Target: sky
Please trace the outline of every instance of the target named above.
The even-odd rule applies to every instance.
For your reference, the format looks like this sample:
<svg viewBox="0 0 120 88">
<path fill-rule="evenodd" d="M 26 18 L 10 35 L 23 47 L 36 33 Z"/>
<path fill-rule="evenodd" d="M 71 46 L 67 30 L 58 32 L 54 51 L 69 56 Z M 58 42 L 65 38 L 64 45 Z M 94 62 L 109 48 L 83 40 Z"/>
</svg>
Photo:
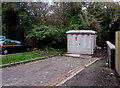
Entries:
<svg viewBox="0 0 120 88">
<path fill-rule="evenodd" d="M 48 3 L 52 4 L 52 2 L 92 2 L 90 1 L 95 2 L 119 2 L 120 5 L 120 0 L 31 0 L 34 2 L 50 2 Z"/>
<path fill-rule="evenodd" d="M 120 0 L 113 0 L 119 2 L 120 2 Z"/>
</svg>

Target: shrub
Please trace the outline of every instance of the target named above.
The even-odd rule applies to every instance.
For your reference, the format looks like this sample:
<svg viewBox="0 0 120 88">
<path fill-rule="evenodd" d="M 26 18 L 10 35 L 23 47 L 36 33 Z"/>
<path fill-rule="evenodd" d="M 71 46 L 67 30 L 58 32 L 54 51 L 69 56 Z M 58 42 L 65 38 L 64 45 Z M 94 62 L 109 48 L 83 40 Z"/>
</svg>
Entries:
<svg viewBox="0 0 120 88">
<path fill-rule="evenodd" d="M 36 26 L 31 30 L 33 31 L 30 31 L 28 35 L 27 34 L 26 38 L 34 42 L 36 48 L 37 46 L 38 49 L 42 49 L 46 47 L 60 48 L 64 47 L 66 43 L 65 44 L 66 40 L 66 33 L 65 35 L 66 30 L 62 29 L 59 29 L 55 27 L 50 26 L 40 25 L 41 26 Z M 64 42 L 64 46 L 63 44 Z"/>
</svg>

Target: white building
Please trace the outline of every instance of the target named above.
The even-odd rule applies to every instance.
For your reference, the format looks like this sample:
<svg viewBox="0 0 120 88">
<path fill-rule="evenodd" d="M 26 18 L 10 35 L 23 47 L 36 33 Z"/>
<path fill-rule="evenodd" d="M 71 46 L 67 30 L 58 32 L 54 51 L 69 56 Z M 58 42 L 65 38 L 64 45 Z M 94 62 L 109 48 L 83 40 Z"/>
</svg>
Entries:
<svg viewBox="0 0 120 88">
<path fill-rule="evenodd" d="M 95 49 L 96 45 L 96 38 L 97 36 L 95 31 L 91 30 L 71 30 L 66 32 L 67 36 L 67 53 L 80 54 L 94 54 Z"/>
</svg>

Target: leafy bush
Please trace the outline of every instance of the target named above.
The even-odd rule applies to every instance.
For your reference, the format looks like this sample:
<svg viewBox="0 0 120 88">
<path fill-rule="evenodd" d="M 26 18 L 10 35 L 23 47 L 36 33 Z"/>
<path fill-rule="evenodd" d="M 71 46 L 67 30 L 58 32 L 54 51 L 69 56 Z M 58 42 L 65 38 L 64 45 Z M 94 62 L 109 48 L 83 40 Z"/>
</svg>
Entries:
<svg viewBox="0 0 120 88">
<path fill-rule="evenodd" d="M 35 46 L 39 49 L 42 49 L 46 47 L 60 48 L 64 47 L 66 40 L 66 33 L 65 35 L 66 30 L 62 29 L 59 29 L 54 27 L 42 25 L 38 26 L 34 26 L 34 27 L 26 37 L 28 39 L 29 39 L 34 42 Z M 64 46 L 63 44 L 64 42 Z"/>
</svg>

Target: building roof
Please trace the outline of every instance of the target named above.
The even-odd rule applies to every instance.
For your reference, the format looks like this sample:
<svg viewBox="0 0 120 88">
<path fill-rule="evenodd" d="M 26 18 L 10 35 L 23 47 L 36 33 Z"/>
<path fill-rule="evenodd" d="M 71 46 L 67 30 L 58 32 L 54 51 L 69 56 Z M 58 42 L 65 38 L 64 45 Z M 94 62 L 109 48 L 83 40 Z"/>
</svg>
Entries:
<svg viewBox="0 0 120 88">
<path fill-rule="evenodd" d="M 67 31 L 66 34 L 96 34 L 98 32 L 91 30 L 69 30 L 71 31 Z"/>
</svg>

